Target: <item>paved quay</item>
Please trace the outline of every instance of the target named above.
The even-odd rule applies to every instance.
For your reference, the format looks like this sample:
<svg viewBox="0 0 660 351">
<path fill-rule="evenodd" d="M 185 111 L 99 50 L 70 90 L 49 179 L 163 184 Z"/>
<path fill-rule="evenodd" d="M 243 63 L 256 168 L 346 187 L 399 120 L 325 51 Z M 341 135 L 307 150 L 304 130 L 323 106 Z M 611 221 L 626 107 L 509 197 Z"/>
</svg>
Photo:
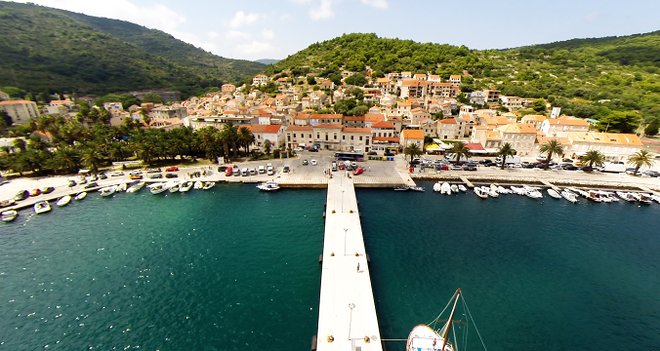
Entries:
<svg viewBox="0 0 660 351">
<path fill-rule="evenodd" d="M 321 351 L 346 350 L 381 351 L 382 347 L 369 270 L 361 228 L 358 207 L 354 187 L 354 177 L 349 177 L 340 172 L 336 172 L 334 178 L 328 178 L 328 184 L 321 283 L 319 305 L 319 315 L 316 350 Z"/>
</svg>

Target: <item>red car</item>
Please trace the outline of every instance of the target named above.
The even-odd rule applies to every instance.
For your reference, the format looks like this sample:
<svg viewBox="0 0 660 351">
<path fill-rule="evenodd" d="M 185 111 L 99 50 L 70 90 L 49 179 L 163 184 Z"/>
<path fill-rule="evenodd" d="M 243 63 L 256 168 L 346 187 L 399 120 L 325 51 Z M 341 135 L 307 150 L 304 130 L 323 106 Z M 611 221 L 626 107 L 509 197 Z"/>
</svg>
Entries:
<svg viewBox="0 0 660 351">
<path fill-rule="evenodd" d="M 165 171 L 168 172 L 172 172 L 177 171 L 179 170 L 177 166 L 173 166 L 166 168 Z"/>
<path fill-rule="evenodd" d="M 365 170 L 361 167 L 358 167 L 353 173 L 353 175 L 359 175 L 363 173 L 364 171 Z"/>
<path fill-rule="evenodd" d="M 231 176 L 233 173 L 233 171 L 231 167 L 227 167 L 229 168 L 226 168 L 225 173 L 226 176 Z"/>
</svg>

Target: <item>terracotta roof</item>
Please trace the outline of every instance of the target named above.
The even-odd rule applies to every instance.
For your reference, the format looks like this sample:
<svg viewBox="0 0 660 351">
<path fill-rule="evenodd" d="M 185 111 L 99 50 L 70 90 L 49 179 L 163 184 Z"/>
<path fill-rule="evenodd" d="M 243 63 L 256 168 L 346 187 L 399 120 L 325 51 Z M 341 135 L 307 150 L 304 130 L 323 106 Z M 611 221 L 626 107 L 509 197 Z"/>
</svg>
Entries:
<svg viewBox="0 0 660 351">
<path fill-rule="evenodd" d="M 241 127 L 246 127 L 254 133 L 265 133 L 274 134 L 278 133 L 281 127 L 281 125 L 259 125 L 253 124 L 251 125 L 243 126 Z"/>
<path fill-rule="evenodd" d="M 402 131 L 402 136 L 403 134 L 404 139 L 424 139 L 424 131 L 420 130 L 414 130 L 408 129 Z"/>
<path fill-rule="evenodd" d="M 548 119 L 548 123 L 551 125 L 576 126 L 589 126 L 589 122 L 583 119 L 578 118 L 569 116 L 564 116 L 554 119 Z"/>
<path fill-rule="evenodd" d="M 410 79 L 404 79 L 401 84 L 402 84 L 402 86 L 410 87 L 413 86 L 425 86 L 429 85 L 429 82 L 424 80 Z"/>
<path fill-rule="evenodd" d="M 499 132 L 490 130 L 492 131 L 487 131 L 487 140 L 501 140 L 501 137 Z"/>
<path fill-rule="evenodd" d="M 314 129 L 310 126 L 303 126 L 291 125 L 286 128 L 286 131 L 311 131 Z"/>
<path fill-rule="evenodd" d="M 504 125 L 497 128 L 497 130 L 504 133 L 527 134 L 536 134 L 536 130 L 533 125 L 526 123 L 509 123 L 511 124 Z"/>
<path fill-rule="evenodd" d="M 377 78 L 376 82 L 379 83 L 388 83 L 391 81 L 387 78 Z"/>
<path fill-rule="evenodd" d="M 23 104 L 27 104 L 34 103 L 33 101 L 25 100 L 8 100 L 6 101 L 0 101 L 0 105 L 8 105 Z"/>
<path fill-rule="evenodd" d="M 313 126 L 313 128 L 324 129 L 341 129 L 343 128 L 342 125 L 338 124 L 319 124 L 315 126 Z"/>
<path fill-rule="evenodd" d="M 381 122 L 376 122 L 371 125 L 372 128 L 387 129 L 393 129 L 395 128 L 393 124 L 389 122 L 383 121 L 379 121 Z"/>
<path fill-rule="evenodd" d="M 573 143 L 578 142 L 600 144 L 625 145 L 626 146 L 644 146 L 638 136 L 634 134 L 620 133 L 611 133 L 589 132 L 570 132 L 565 136 Z"/>
<path fill-rule="evenodd" d="M 346 127 L 342 129 L 343 132 L 348 133 L 356 133 L 371 134 L 371 128 L 352 128 Z"/>
<path fill-rule="evenodd" d="M 346 121 L 365 121 L 365 119 L 364 115 L 362 116 L 347 116 L 343 117 L 343 120 Z"/>
<path fill-rule="evenodd" d="M 455 118 L 449 118 L 447 119 L 441 119 L 439 122 L 442 124 L 457 124 L 457 122 Z"/>
<path fill-rule="evenodd" d="M 481 144 L 479 143 L 467 143 L 466 142 L 465 147 L 472 151 L 481 150 L 485 150 Z"/>
<path fill-rule="evenodd" d="M 543 115 L 524 115 L 521 120 L 524 121 L 534 121 L 541 122 L 548 118 L 547 117 Z"/>
<path fill-rule="evenodd" d="M 373 123 L 378 122 L 386 120 L 385 119 L 384 115 L 379 113 L 368 113 L 364 115 L 365 122 L 369 122 Z"/>
</svg>

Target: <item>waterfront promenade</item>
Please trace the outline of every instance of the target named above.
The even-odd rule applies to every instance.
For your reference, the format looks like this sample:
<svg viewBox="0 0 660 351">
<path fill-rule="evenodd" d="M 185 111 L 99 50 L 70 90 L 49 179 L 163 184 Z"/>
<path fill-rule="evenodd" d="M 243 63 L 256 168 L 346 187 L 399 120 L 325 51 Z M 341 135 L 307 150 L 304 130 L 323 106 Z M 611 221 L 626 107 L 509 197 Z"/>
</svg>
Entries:
<svg viewBox="0 0 660 351">
<path fill-rule="evenodd" d="M 345 172 L 337 172 L 328 181 L 326 213 L 319 307 L 319 314 L 316 349 L 320 351 L 337 350 L 347 350 L 380 351 L 382 348 L 367 259 L 365 250 L 353 180 L 347 176 Z"/>
</svg>

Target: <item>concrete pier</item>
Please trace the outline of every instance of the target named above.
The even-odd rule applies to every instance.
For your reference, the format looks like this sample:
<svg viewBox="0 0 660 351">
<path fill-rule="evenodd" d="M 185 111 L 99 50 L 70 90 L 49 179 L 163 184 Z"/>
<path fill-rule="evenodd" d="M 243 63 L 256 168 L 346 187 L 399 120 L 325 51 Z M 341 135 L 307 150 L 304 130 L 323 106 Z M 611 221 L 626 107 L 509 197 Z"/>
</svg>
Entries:
<svg viewBox="0 0 660 351">
<path fill-rule="evenodd" d="M 369 270 L 361 228 L 353 181 L 343 172 L 335 172 L 333 178 L 328 179 L 328 185 L 321 280 L 319 307 L 319 316 L 316 347 L 317 351 L 340 350 L 382 351 L 382 347 L 370 278 Z"/>
</svg>

